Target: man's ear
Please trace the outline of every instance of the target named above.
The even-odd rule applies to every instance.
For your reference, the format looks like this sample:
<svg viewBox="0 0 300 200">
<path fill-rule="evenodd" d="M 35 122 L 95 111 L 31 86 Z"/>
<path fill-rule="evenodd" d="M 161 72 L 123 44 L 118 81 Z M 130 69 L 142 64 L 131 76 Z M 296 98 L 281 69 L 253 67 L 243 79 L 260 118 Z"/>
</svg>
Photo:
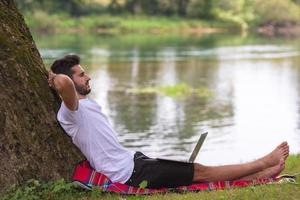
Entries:
<svg viewBox="0 0 300 200">
<path fill-rule="evenodd" d="M 70 74 L 69 72 L 68 77 L 74 82 L 73 76 L 74 72 L 71 68 Z"/>
<path fill-rule="evenodd" d="M 71 67 L 69 72 L 68 75 L 72 80 L 73 81 L 74 81 L 73 76 L 75 72 L 73 68 L 76 66 L 74 65 L 75 66 Z"/>
</svg>

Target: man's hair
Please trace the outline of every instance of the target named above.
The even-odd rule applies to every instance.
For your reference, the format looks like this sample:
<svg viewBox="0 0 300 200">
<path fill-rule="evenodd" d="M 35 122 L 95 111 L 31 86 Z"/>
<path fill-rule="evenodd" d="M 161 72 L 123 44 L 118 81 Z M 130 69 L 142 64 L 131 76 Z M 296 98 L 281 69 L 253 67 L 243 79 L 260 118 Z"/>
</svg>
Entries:
<svg viewBox="0 0 300 200">
<path fill-rule="evenodd" d="M 66 56 L 60 59 L 55 60 L 51 67 L 52 72 L 56 73 L 57 74 L 64 74 L 68 76 L 72 79 L 73 71 L 70 69 L 74 66 L 80 64 L 80 57 L 76 55 L 66 55 Z"/>
</svg>

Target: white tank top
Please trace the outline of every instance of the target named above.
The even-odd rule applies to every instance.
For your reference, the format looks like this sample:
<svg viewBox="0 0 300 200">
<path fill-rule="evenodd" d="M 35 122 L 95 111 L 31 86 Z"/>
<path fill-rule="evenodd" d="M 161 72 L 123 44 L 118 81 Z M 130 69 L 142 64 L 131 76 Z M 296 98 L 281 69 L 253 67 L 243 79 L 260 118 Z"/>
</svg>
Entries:
<svg viewBox="0 0 300 200">
<path fill-rule="evenodd" d="M 58 121 L 66 132 L 72 139 L 73 143 L 79 148 L 95 170 L 106 175 L 114 182 L 125 183 L 130 177 L 133 171 L 134 165 L 133 156 L 134 158 L 134 152 L 125 149 L 118 141 L 115 133 L 106 116 L 102 113 L 101 108 L 95 101 L 88 99 L 80 99 L 77 111 L 72 111 L 67 108 L 63 102 L 62 103 L 57 115 Z"/>
</svg>

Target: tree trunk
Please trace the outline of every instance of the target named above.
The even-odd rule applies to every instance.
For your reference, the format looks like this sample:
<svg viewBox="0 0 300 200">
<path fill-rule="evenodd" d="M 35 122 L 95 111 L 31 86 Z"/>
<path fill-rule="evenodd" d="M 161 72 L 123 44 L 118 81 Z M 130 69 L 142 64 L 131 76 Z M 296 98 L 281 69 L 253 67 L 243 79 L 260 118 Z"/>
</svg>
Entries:
<svg viewBox="0 0 300 200">
<path fill-rule="evenodd" d="M 22 16 L 17 10 L 15 5 L 12 0 L 0 0 L 0 160 L 1 164 L 0 169 L 0 193 L 13 184 L 23 184 L 27 179 L 50 180 L 69 177 L 76 162 L 80 160 L 82 156 L 75 146 L 72 144 L 70 139 L 59 126 L 56 120 L 56 112 L 59 106 L 59 99 L 55 92 L 51 91 L 47 82 L 47 73 L 35 44 Z"/>
</svg>

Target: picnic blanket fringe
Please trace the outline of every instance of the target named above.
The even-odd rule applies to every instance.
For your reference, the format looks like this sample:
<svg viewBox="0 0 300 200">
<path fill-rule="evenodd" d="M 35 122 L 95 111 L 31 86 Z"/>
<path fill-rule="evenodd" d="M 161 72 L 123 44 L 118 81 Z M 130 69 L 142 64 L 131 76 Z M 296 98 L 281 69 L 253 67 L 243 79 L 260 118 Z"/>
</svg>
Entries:
<svg viewBox="0 0 300 200">
<path fill-rule="evenodd" d="M 94 187 L 99 187 L 102 191 L 107 192 L 113 192 L 123 194 L 145 194 L 164 193 L 172 191 L 173 192 L 199 191 L 204 191 L 224 189 L 230 189 L 234 188 L 258 185 L 262 184 L 275 183 L 279 182 L 282 178 L 278 177 L 272 178 L 266 178 L 251 180 L 240 180 L 226 181 L 222 181 L 203 183 L 197 183 L 190 185 L 186 186 L 182 186 L 174 188 L 166 188 L 154 189 L 140 188 L 134 187 L 120 183 L 116 182 L 112 182 L 108 177 L 101 173 L 97 172 L 92 168 L 86 159 L 78 164 L 75 168 L 72 178 L 73 182 L 78 184 L 82 187 L 86 189 L 91 189 Z"/>
</svg>

